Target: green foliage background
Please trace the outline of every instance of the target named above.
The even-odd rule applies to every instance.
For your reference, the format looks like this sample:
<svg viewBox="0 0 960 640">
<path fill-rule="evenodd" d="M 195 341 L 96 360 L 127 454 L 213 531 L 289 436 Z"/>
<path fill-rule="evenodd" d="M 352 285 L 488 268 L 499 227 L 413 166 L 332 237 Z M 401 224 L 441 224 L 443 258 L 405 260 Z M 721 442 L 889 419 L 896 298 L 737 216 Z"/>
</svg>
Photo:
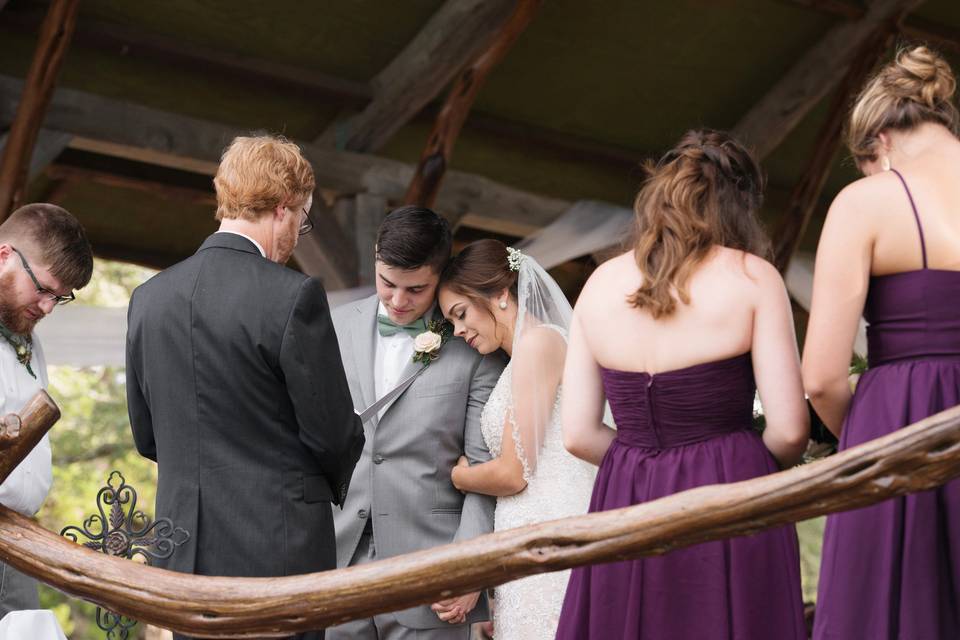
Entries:
<svg viewBox="0 0 960 640">
<path fill-rule="evenodd" d="M 134 447 L 127 417 L 124 368 L 105 366 L 84 368 L 53 366 L 48 369 L 50 381 L 49 392 L 62 409 L 62 416 L 51 432 L 54 485 L 37 518 L 47 529 L 58 532 L 68 524 L 80 525 L 86 517 L 96 513 L 96 495 L 114 469 L 121 471 L 138 492 L 139 506 L 152 517 L 157 479 L 155 463 L 139 456 Z M 127 264 L 97 260 L 91 284 L 78 293 L 77 304 L 125 308 L 133 289 L 152 275 L 154 271 Z M 95 625 L 94 605 L 68 597 L 45 585 L 41 585 L 41 606 L 54 610 L 67 636 L 74 640 L 102 639 L 105 635 Z M 143 637 L 144 629 L 138 624 L 135 637 Z"/>
</svg>

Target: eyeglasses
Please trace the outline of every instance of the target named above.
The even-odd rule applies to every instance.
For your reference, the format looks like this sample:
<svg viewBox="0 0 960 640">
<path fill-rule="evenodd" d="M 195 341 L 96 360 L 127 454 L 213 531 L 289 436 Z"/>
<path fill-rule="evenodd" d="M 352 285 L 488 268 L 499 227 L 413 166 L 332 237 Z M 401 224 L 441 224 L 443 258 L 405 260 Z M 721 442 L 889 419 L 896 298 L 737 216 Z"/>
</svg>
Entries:
<svg viewBox="0 0 960 640">
<path fill-rule="evenodd" d="M 301 209 L 304 215 L 304 218 L 300 225 L 298 232 L 298 235 L 304 235 L 310 232 L 313 228 L 313 223 L 305 207 Z"/>
<path fill-rule="evenodd" d="M 25 270 L 30 277 L 34 284 L 38 293 L 52 301 L 57 305 L 63 305 L 75 300 L 75 295 L 72 291 L 67 295 L 59 295 L 42 286 L 36 277 L 22 253 L 14 247 L 11 246 L 12 250 L 17 253 Z"/>
</svg>

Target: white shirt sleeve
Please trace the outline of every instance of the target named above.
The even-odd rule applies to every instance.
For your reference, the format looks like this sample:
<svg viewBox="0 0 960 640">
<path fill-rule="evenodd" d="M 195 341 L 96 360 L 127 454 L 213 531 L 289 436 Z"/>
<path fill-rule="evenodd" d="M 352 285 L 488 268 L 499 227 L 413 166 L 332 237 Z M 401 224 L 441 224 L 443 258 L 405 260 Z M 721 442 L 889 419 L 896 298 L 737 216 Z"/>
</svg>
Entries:
<svg viewBox="0 0 960 640">
<path fill-rule="evenodd" d="M 33 517 L 40 509 L 52 485 L 52 453 L 49 436 L 45 435 L 36 446 L 0 486 L 0 503 L 28 517 Z M 3 414 L 20 411 L 23 407 L 38 390 L 47 386 L 46 363 L 39 343 L 34 335 L 34 351 L 31 366 L 38 375 L 37 379 L 33 378 L 16 359 L 12 350 L 5 343 L 0 346 L 0 402 Z"/>
</svg>

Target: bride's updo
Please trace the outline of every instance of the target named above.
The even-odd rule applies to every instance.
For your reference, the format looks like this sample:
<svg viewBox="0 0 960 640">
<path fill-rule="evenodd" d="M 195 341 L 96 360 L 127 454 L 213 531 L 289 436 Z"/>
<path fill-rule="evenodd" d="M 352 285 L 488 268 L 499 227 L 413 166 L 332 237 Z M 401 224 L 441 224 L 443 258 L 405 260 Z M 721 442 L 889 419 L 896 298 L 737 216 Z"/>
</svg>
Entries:
<svg viewBox="0 0 960 640">
<path fill-rule="evenodd" d="M 517 288 L 518 272 L 511 269 L 507 248 L 502 242 L 494 239 L 482 239 L 469 244 L 448 262 L 440 277 L 440 286 L 454 293 L 462 295 L 481 308 L 492 312 L 489 300 L 507 289 L 513 301 L 517 301 Z"/>
<path fill-rule="evenodd" d="M 851 112 L 846 135 L 846 143 L 857 164 L 877 160 L 876 147 L 879 134 L 886 130 L 909 130 L 925 122 L 941 123 L 956 135 L 960 118 L 953 99 L 956 89 L 956 78 L 948 63 L 937 53 L 924 45 L 899 51 L 894 60 L 883 67 L 866 85 L 860 94 Z"/>
</svg>

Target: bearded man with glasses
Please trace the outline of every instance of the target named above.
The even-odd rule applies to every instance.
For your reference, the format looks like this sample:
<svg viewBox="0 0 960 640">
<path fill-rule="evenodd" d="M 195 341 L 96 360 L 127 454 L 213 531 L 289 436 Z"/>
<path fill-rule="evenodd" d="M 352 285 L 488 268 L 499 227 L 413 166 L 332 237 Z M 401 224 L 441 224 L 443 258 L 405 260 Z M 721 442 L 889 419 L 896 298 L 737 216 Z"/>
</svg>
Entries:
<svg viewBox="0 0 960 640">
<path fill-rule="evenodd" d="M 47 387 L 48 381 L 43 351 L 34 333 L 35 325 L 58 306 L 75 300 L 73 290 L 83 288 L 90 281 L 93 267 L 92 250 L 82 227 L 68 211 L 51 204 L 35 203 L 17 209 L 0 227 L 0 415 L 18 412 L 38 390 Z M 32 518 L 40 509 L 52 484 L 52 465 L 49 439 L 46 435 L 0 486 L 0 504 Z M 13 611 L 39 608 L 36 580 L 0 562 L 0 618 Z"/>
</svg>

